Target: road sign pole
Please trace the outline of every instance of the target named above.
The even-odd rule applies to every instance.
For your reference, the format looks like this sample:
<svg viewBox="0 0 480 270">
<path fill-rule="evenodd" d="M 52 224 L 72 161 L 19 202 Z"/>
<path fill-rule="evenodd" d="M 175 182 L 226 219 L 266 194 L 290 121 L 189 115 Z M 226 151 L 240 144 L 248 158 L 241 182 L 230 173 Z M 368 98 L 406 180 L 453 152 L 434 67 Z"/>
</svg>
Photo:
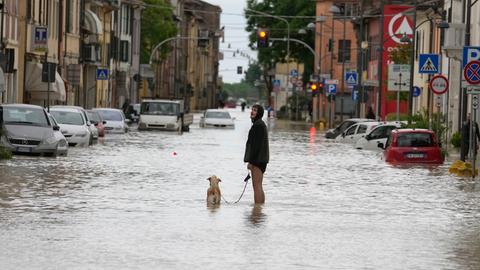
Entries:
<svg viewBox="0 0 480 270">
<path fill-rule="evenodd" d="M 477 130 L 476 129 L 477 117 L 477 113 L 478 103 L 473 110 L 473 122 L 471 125 L 471 139 L 473 147 L 471 148 L 472 156 L 473 156 L 472 163 L 472 167 L 473 171 L 472 174 L 472 178 L 475 178 L 476 162 L 476 134 Z M 477 104 L 478 102 L 478 95 L 475 95 L 476 98 Z"/>
</svg>

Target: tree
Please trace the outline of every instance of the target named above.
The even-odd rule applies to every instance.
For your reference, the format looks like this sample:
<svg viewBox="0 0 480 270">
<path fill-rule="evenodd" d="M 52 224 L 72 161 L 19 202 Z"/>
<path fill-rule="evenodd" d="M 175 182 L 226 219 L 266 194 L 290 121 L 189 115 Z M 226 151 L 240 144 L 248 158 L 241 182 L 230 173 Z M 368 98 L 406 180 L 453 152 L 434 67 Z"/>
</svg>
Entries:
<svg viewBox="0 0 480 270">
<path fill-rule="evenodd" d="M 265 0 L 261 1 L 255 0 L 247 0 L 247 8 L 258 11 L 285 18 L 289 22 L 290 28 L 290 38 L 300 39 L 308 44 L 309 46 L 314 47 L 314 35 L 302 36 L 296 30 L 306 27 L 306 25 L 314 20 L 316 4 L 316 1 L 295 1 L 273 0 Z M 265 28 L 269 33 L 270 41 L 273 38 L 287 38 L 287 26 L 285 22 L 276 18 L 260 15 L 246 11 L 247 24 L 246 31 L 250 32 L 250 42 L 249 46 L 253 49 L 255 49 L 258 28 Z M 258 62 L 263 71 L 262 75 L 267 89 L 267 96 L 271 98 L 271 93 L 273 89 L 272 77 L 268 75 L 268 70 L 270 70 L 275 63 L 280 62 L 285 63 L 287 58 L 287 42 L 279 41 L 281 42 L 274 41 L 272 45 L 266 48 L 258 48 Z M 304 63 L 305 69 L 304 79 L 309 78 L 312 70 L 314 58 L 309 50 L 302 45 L 294 42 L 290 42 L 290 59 L 294 59 L 299 62 Z M 268 102 L 270 106 L 273 101 L 269 98 Z"/>
<path fill-rule="evenodd" d="M 244 82 L 245 82 L 253 86 L 254 86 L 255 82 L 261 78 L 262 72 L 260 65 L 256 62 L 252 62 L 254 63 L 250 63 L 248 68 L 245 74 L 245 77 Z"/>
<path fill-rule="evenodd" d="M 177 33 L 177 28 L 173 20 L 173 7 L 165 0 L 144 0 L 146 7 L 143 11 L 141 22 L 141 63 L 149 63 L 150 56 L 155 46 L 168 38 L 174 37 Z M 162 57 L 165 57 L 171 48 L 168 46 L 163 46 L 160 50 Z"/>
</svg>

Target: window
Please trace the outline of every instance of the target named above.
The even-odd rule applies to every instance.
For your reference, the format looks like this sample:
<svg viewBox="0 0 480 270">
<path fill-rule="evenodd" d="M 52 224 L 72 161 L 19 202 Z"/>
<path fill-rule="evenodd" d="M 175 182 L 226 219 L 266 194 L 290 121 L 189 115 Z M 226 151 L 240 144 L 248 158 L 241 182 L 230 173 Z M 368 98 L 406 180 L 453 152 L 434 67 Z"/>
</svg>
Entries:
<svg viewBox="0 0 480 270">
<path fill-rule="evenodd" d="M 338 55 L 338 62 L 341 63 L 346 62 L 350 62 L 351 58 L 351 40 L 339 40 Z"/>
<path fill-rule="evenodd" d="M 358 126 L 356 125 L 351 127 L 346 131 L 345 136 L 346 134 L 346 136 L 355 134 L 355 132 Z"/>
<path fill-rule="evenodd" d="M 124 62 L 128 62 L 129 60 L 129 42 L 124 40 L 122 40 L 120 44 L 120 61 Z"/>
<path fill-rule="evenodd" d="M 398 147 L 428 147 L 433 146 L 433 140 L 431 134 L 425 133 L 407 133 L 403 134 L 400 134 L 397 139 L 397 143 Z"/>
<path fill-rule="evenodd" d="M 357 134 L 362 134 L 366 133 L 367 127 L 366 125 L 360 125 L 358 129 Z"/>
</svg>

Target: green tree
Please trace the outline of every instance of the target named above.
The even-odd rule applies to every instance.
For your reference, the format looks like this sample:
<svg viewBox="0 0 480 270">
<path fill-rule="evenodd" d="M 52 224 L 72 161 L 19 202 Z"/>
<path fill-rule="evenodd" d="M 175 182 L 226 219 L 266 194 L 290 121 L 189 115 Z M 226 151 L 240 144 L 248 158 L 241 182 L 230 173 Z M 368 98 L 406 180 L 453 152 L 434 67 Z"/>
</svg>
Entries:
<svg viewBox="0 0 480 270">
<path fill-rule="evenodd" d="M 257 62 L 252 62 L 254 63 L 250 63 L 248 68 L 246 72 L 244 82 L 245 82 L 253 86 L 254 86 L 255 82 L 259 80 L 260 79 L 262 74 L 262 70 L 260 66 Z"/>
<path fill-rule="evenodd" d="M 247 0 L 247 8 L 253 10 L 259 11 L 284 18 L 289 22 L 290 28 L 290 38 L 298 39 L 307 43 L 310 47 L 314 48 L 314 34 L 306 35 L 298 34 L 298 29 L 305 28 L 308 23 L 314 20 L 316 5 L 316 1 L 295 1 L 273 0 L 265 0 L 261 1 L 255 0 Z M 257 28 L 268 28 L 269 38 L 287 38 L 287 25 L 284 21 L 274 18 L 257 14 L 253 12 L 246 11 L 247 24 L 246 31 L 250 32 L 250 47 L 254 50 L 257 39 Z M 268 72 L 276 62 L 286 62 L 287 56 L 287 42 L 279 41 L 275 41 L 267 48 L 258 48 L 258 62 L 262 69 L 262 75 L 267 91 L 266 96 L 270 97 L 273 90 L 272 76 L 268 76 Z M 309 77 L 313 68 L 313 62 L 314 58 L 309 50 L 301 44 L 290 41 L 290 58 L 304 64 L 305 66 L 304 80 Z M 271 97 L 268 102 L 271 106 Z"/>
<path fill-rule="evenodd" d="M 177 33 L 177 28 L 173 20 L 173 9 L 167 0 L 144 0 L 146 7 L 143 11 L 141 22 L 141 63 L 149 63 L 150 56 L 156 45 L 168 38 L 174 37 Z M 162 57 L 165 57 L 171 47 L 167 46 L 162 46 L 160 50 Z"/>
</svg>

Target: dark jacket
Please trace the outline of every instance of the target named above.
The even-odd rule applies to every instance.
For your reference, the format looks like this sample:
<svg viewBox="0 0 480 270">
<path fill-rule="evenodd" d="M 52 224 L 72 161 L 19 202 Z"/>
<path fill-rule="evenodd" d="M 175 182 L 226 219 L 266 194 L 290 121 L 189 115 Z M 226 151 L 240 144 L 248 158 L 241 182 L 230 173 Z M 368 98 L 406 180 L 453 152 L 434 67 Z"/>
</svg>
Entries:
<svg viewBox="0 0 480 270">
<path fill-rule="evenodd" d="M 462 128 L 462 138 L 463 142 L 467 143 L 469 142 L 470 134 L 470 121 L 465 121 Z M 475 124 L 474 137 L 477 137 L 478 140 L 480 140 L 480 133 L 478 123 L 477 124 L 475 121 L 474 126 Z"/>
<path fill-rule="evenodd" d="M 264 112 L 263 107 L 257 107 L 257 117 L 254 119 L 252 119 L 253 123 L 248 135 L 248 139 L 246 143 L 246 146 L 244 158 L 244 162 L 248 162 L 254 164 L 267 164 L 269 161 L 269 152 L 268 131 L 266 125 L 262 119 Z"/>
</svg>

